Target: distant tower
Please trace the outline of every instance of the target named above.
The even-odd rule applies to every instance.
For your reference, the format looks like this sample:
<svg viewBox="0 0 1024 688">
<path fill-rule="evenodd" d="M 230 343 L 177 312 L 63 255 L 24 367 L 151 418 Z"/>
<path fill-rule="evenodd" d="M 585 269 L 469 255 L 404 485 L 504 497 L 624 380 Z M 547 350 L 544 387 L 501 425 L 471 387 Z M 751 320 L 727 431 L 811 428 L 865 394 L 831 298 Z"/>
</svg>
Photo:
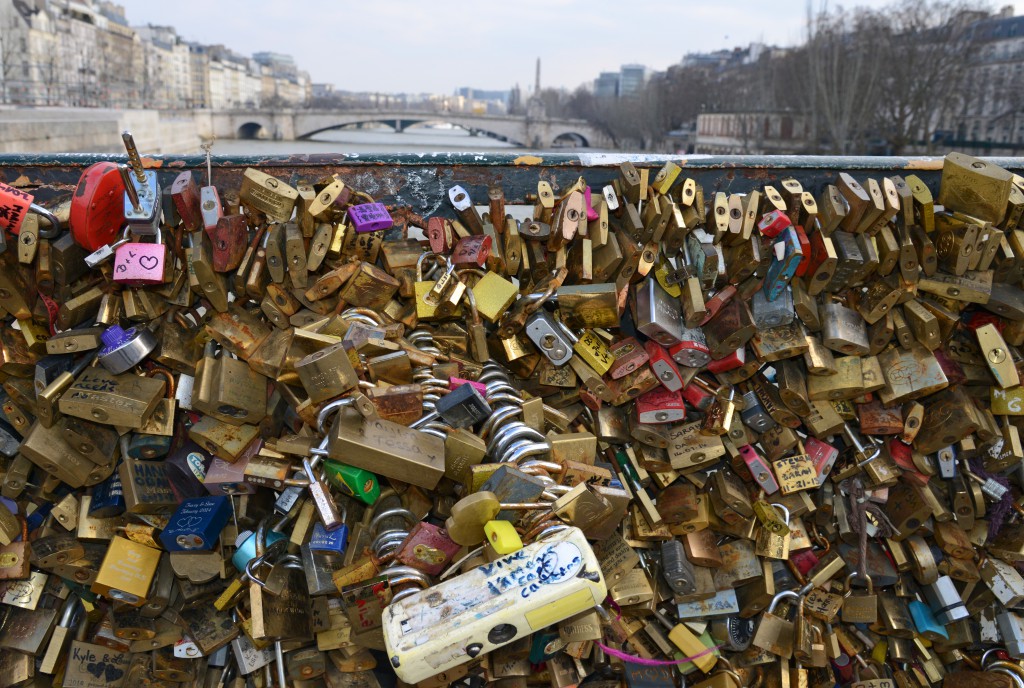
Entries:
<svg viewBox="0 0 1024 688">
<path fill-rule="evenodd" d="M 538 57 L 536 61 L 536 66 L 535 89 L 534 93 L 535 95 L 539 94 L 541 87 L 541 59 Z"/>
</svg>

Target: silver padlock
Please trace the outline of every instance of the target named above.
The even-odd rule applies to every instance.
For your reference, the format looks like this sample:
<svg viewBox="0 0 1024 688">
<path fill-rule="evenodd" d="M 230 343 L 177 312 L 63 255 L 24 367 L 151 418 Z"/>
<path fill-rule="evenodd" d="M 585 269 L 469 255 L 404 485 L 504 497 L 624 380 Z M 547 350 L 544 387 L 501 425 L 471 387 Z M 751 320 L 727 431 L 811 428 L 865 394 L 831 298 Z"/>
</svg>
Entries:
<svg viewBox="0 0 1024 688">
<path fill-rule="evenodd" d="M 826 289 L 834 293 L 840 291 L 846 286 L 853 283 L 856 276 L 862 271 L 865 260 L 855 236 L 845 231 L 837 230 L 830 237 L 834 246 L 838 260 L 832 279 Z"/>
<path fill-rule="evenodd" d="M 940 478 L 949 479 L 955 478 L 957 474 L 956 465 L 956 452 L 954 447 L 951 445 L 939 449 L 936 455 L 936 463 L 938 467 Z"/>
<path fill-rule="evenodd" d="M 1024 658 L 1024 620 L 1016 613 L 1009 611 L 1004 611 L 996 615 L 996 620 L 1003 643 L 1010 656 L 1015 659 L 1020 659 Z"/>
<path fill-rule="evenodd" d="M 128 243 L 131 239 L 128 233 L 130 229 L 126 226 L 119 239 L 112 244 L 104 245 L 95 250 L 84 258 L 85 263 L 93 270 L 103 263 L 113 258 L 117 248 L 124 244 Z"/>
<path fill-rule="evenodd" d="M 740 412 L 740 417 L 743 424 L 760 434 L 775 427 L 777 424 L 766 411 L 763 406 L 754 389 L 743 393 L 744 408 Z"/>
<path fill-rule="evenodd" d="M 274 659 L 274 653 L 272 648 L 260 649 L 255 646 L 246 633 L 239 633 L 237 637 L 231 641 L 231 647 L 238 673 L 242 676 L 246 676 L 270 664 Z"/>
<path fill-rule="evenodd" d="M 124 203 L 124 217 L 131 231 L 138 236 L 153 236 L 158 232 L 161 214 L 161 193 L 156 171 L 144 169 L 132 136 L 130 132 L 126 131 L 121 134 L 128 155 L 130 167 L 122 164 L 119 168 L 125 188 Z"/>
<path fill-rule="evenodd" d="M 676 594 L 689 595 L 696 593 L 696 576 L 693 566 L 686 556 L 682 543 L 677 539 L 673 539 L 662 542 L 661 548 L 662 568 L 662 574 L 669 586 Z"/>
<path fill-rule="evenodd" d="M 557 366 L 564 365 L 573 357 L 573 344 L 566 332 L 555 320 L 551 314 L 543 310 L 539 310 L 530 316 L 525 325 L 525 332 L 541 353 Z"/>
<path fill-rule="evenodd" d="M 300 552 L 308 590 L 310 596 L 324 595 L 330 593 L 337 593 L 337 588 L 333 582 L 332 574 L 343 566 L 343 556 L 332 552 L 321 550 L 312 550 L 308 543 L 301 546 Z"/>
<path fill-rule="evenodd" d="M 947 575 L 942 575 L 934 583 L 922 586 L 926 602 L 932 610 L 937 620 L 944 625 L 947 625 L 961 619 L 968 618 L 970 614 L 967 609 L 951 578 Z"/>
<path fill-rule="evenodd" d="M 849 355 L 868 355 L 870 349 L 865 322 L 859 313 L 837 302 L 829 302 L 822 305 L 822 342 L 828 349 Z"/>
<path fill-rule="evenodd" d="M 633 301 L 635 325 L 638 331 L 663 346 L 669 347 L 681 341 L 683 324 L 679 302 L 668 294 L 655 279 L 649 277 L 636 288 Z"/>
<path fill-rule="evenodd" d="M 751 314 L 755 325 L 760 329 L 768 329 L 791 324 L 795 318 L 795 307 L 791 287 L 787 286 L 775 301 L 769 301 L 762 290 L 757 290 L 751 300 Z"/>
</svg>

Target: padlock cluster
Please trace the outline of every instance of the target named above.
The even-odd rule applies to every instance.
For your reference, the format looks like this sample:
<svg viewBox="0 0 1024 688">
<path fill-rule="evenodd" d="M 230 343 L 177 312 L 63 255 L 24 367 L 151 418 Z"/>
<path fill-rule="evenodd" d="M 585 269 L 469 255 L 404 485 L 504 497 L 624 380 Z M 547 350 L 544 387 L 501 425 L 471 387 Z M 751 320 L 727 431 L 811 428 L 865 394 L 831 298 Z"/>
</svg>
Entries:
<svg viewBox="0 0 1024 688">
<path fill-rule="evenodd" d="M 0 186 L 0 285 L 0 449 L 5 467 L 0 494 L 0 687 L 47 682 L 77 688 L 144 685 L 259 686 L 500 685 L 626 685 L 631 688 L 777 686 L 1024 686 L 1024 500 L 1021 496 L 1024 341 L 1024 179 L 985 160 L 950 153 L 934 188 L 915 175 L 857 179 L 844 172 L 817 189 L 785 177 L 744 193 L 705 190 L 673 162 L 652 170 L 623 162 L 613 183 L 592 190 L 585 177 L 563 189 L 541 180 L 531 199 L 507 199 L 499 183 L 471 191 L 456 183 L 431 217 L 379 202 L 341 176 L 283 179 L 250 167 L 238 188 L 216 188 L 209 153 L 206 175 L 147 167 L 126 132 L 127 165 L 101 161 L 86 168 L 69 201 L 45 210 L 28 187 Z"/>
</svg>

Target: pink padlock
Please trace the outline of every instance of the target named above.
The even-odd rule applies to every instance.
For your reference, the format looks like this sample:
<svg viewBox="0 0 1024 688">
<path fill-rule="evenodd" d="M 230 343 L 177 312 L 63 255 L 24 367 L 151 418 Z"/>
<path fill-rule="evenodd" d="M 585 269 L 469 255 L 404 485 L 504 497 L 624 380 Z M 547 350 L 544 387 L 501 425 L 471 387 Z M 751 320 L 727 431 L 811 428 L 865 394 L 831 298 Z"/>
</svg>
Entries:
<svg viewBox="0 0 1024 688">
<path fill-rule="evenodd" d="M 128 242 L 117 247 L 115 254 L 113 276 L 113 281 L 130 286 L 138 286 L 160 284 L 166 282 L 165 271 L 167 260 L 167 246 L 162 243 L 161 231 L 157 229 L 154 243 Z"/>
<path fill-rule="evenodd" d="M 477 390 L 482 395 L 486 396 L 487 390 L 485 384 L 475 381 L 454 377 L 449 377 L 449 388 L 454 391 L 458 387 L 464 384 L 468 384 Z"/>
</svg>

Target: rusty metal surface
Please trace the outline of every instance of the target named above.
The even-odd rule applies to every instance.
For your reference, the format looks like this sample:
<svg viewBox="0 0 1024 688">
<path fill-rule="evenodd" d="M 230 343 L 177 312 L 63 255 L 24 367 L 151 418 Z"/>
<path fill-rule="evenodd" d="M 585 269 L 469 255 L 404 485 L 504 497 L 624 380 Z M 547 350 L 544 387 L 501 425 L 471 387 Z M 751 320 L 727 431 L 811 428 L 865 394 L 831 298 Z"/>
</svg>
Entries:
<svg viewBox="0 0 1024 688">
<path fill-rule="evenodd" d="M 301 154 L 285 156 L 213 156 L 214 183 L 225 189 L 238 188 L 245 168 L 256 167 L 293 184 L 301 180 L 314 182 L 337 173 L 352 187 L 363 190 L 390 206 L 410 206 L 416 213 L 429 214 L 446 209 L 446 190 L 456 182 L 467 188 L 477 204 L 486 204 L 488 184 L 501 184 L 509 203 L 524 203 L 527 195 L 535 192 L 538 179 L 548 180 L 556 191 L 569 185 L 582 175 L 593 188 L 605 185 L 618 175 L 618 165 L 627 160 L 641 168 L 659 169 L 666 160 L 677 163 L 709 193 L 717 191 L 742 192 L 791 176 L 816 194 L 824 184 L 833 183 L 839 171 L 847 171 L 859 178 L 900 173 L 918 175 L 936 191 L 943 158 L 784 156 L 691 156 L 598 153 L 526 155 L 461 152 L 408 154 Z M 0 181 L 33 191 L 43 203 L 71 194 L 84 167 L 101 160 L 126 162 L 126 155 L 65 154 L 61 155 L 0 155 Z M 144 156 L 144 165 L 160 171 L 161 184 L 166 188 L 182 170 L 195 170 L 205 181 L 206 163 L 205 156 Z M 1024 173 L 1024 158 L 991 158 L 991 162 L 1018 173 Z"/>
</svg>

